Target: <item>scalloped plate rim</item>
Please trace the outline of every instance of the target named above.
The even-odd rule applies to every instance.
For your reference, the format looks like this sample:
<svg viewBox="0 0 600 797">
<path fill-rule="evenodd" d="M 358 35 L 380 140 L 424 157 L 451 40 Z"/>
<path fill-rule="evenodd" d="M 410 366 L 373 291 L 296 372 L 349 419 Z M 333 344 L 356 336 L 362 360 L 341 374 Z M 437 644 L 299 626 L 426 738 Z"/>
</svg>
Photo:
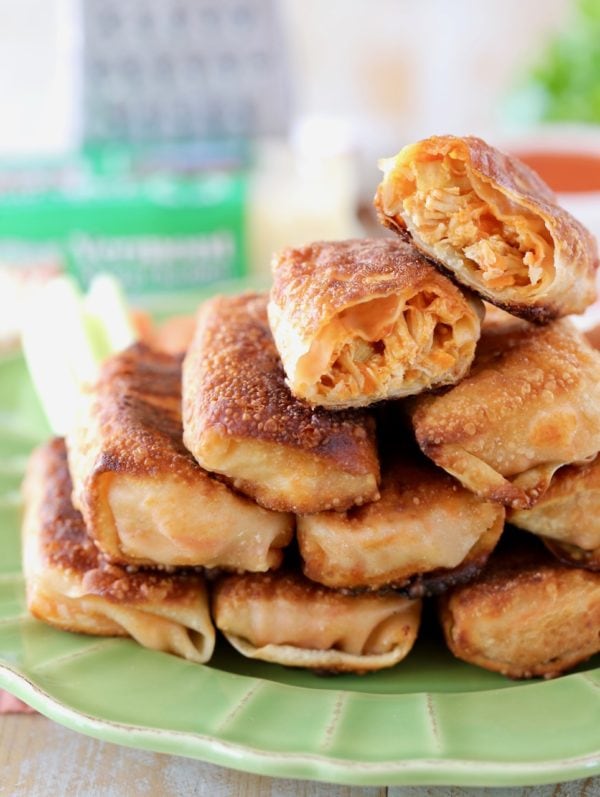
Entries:
<svg viewBox="0 0 600 797">
<path fill-rule="evenodd" d="M 558 782 L 600 774 L 600 743 L 597 751 L 567 757 L 541 758 L 512 762 L 490 756 L 473 759 L 441 754 L 437 757 L 408 757 L 401 760 L 350 760 L 337 755 L 316 752 L 278 751 L 224 739 L 217 735 L 138 724 L 110 719 L 75 708 L 73 704 L 56 697 L 36 682 L 35 676 L 4 660 L 0 648 L 0 686 L 20 697 L 46 716 L 72 729 L 105 741 L 157 752 L 185 756 L 240 770 L 274 777 L 297 778 L 364 786 L 401 785 L 523 786 Z M 224 677 L 295 690 L 314 691 L 307 687 L 271 681 L 252 675 L 222 671 Z M 570 681 L 589 682 L 597 691 L 600 668 L 564 676 Z M 369 696 L 369 700 L 390 699 L 390 693 L 361 693 L 346 689 L 326 689 L 327 693 Z M 440 691 L 415 691 L 407 694 L 436 697 Z M 485 688 L 483 692 L 510 692 L 514 687 L 508 686 L 501 690 Z M 11 579 L 22 578 L 22 572 L 18 569 L 8 574 Z M 5 618 L 19 624 L 32 619 L 20 617 Z M 15 358 L 17 355 L 0 356 L 0 365 Z M 34 435 L 21 440 L 28 445 L 34 444 Z M 545 682 L 536 682 L 541 690 Z"/>
<path fill-rule="evenodd" d="M 600 752 L 551 761 L 513 763 L 456 759 L 414 759 L 401 761 L 359 762 L 307 753 L 280 753 L 229 742 L 204 734 L 156 728 L 107 720 L 82 712 L 55 698 L 18 670 L 0 660 L 0 685 L 49 718 L 71 729 L 104 741 L 165 754 L 182 756 L 259 775 L 325 781 L 346 785 L 376 786 L 397 785 L 526 786 L 560 782 L 600 774 Z M 179 743 L 183 740 L 193 748 L 182 751 Z M 240 676 L 250 681 L 261 682 L 256 677 Z M 571 677 L 585 677 L 585 672 Z M 288 686 L 294 690 L 303 687 Z"/>
</svg>

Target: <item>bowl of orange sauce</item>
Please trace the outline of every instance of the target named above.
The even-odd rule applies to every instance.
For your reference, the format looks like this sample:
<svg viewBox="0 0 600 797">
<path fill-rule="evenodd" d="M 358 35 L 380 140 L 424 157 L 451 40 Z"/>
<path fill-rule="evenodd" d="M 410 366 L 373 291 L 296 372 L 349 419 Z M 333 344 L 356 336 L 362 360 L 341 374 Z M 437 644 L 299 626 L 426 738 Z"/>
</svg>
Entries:
<svg viewBox="0 0 600 797">
<path fill-rule="evenodd" d="M 600 126 L 548 126 L 524 135 L 500 142 L 500 148 L 515 155 L 536 171 L 556 193 L 561 204 L 588 227 L 600 240 Z"/>
</svg>

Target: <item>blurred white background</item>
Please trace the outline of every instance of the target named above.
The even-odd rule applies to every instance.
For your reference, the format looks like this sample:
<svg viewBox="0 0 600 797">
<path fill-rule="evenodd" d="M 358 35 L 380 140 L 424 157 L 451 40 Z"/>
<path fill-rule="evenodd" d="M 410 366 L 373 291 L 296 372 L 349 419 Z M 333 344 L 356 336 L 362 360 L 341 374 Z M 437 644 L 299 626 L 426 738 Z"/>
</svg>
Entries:
<svg viewBox="0 0 600 797">
<path fill-rule="evenodd" d="M 279 0 L 278 5 L 292 66 L 293 118 L 326 116 L 344 120 L 358 145 L 379 155 L 397 148 L 400 142 L 435 132 L 467 132 L 486 133 L 502 125 L 501 106 L 519 71 L 535 60 L 547 35 L 560 30 L 570 14 L 570 0 L 455 0 L 451 4 L 442 0 L 310 0 Z M 78 0 L 0 0 L 0 153 L 64 152 L 77 146 L 80 128 L 78 91 L 80 47 Z"/>
</svg>

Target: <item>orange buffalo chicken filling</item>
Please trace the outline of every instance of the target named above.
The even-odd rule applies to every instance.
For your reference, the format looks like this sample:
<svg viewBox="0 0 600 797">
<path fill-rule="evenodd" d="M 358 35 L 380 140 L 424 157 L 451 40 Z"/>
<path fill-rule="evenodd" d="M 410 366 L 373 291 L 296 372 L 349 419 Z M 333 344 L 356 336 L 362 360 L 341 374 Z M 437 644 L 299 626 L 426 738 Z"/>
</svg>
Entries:
<svg viewBox="0 0 600 797">
<path fill-rule="evenodd" d="M 362 395 L 375 396 L 396 385 L 402 385 L 403 395 L 410 395 L 433 382 L 444 382 L 471 359 L 475 342 L 473 326 L 477 321 L 474 311 L 468 310 L 440 295 L 433 288 L 419 291 L 407 299 L 396 296 L 373 299 L 348 308 L 341 312 L 325 327 L 312 345 L 310 351 L 300 359 L 296 376 L 307 392 L 342 400 Z"/>
<path fill-rule="evenodd" d="M 452 149 L 445 153 L 420 153 L 409 162 L 394 167 L 394 173 L 386 176 L 387 187 L 385 199 L 386 213 L 401 216 L 411 232 L 423 243 L 434 256 L 439 253 L 442 259 L 458 257 L 475 278 L 494 290 L 525 288 L 533 292 L 540 290 L 553 274 L 553 241 L 542 220 L 519 207 L 474 174 L 470 169 L 459 150 Z"/>
</svg>

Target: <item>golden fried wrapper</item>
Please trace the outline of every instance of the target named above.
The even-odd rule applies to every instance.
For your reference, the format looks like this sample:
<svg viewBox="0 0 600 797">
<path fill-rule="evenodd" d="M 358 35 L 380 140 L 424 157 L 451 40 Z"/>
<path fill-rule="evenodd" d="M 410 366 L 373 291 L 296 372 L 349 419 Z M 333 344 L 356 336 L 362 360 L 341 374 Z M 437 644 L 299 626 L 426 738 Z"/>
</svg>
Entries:
<svg viewBox="0 0 600 797">
<path fill-rule="evenodd" d="M 377 192 L 375 202 L 380 218 L 385 225 L 411 238 L 415 245 L 463 284 L 491 302 L 527 319 L 543 321 L 582 311 L 595 300 L 595 270 L 598 264 L 597 245 L 591 233 L 557 203 L 554 194 L 535 172 L 514 157 L 508 156 L 475 137 L 435 136 L 405 147 L 397 156 L 381 161 L 384 176 Z"/>
<path fill-rule="evenodd" d="M 373 417 L 362 411 L 331 412 L 321 408 L 312 409 L 305 403 L 293 397 L 285 383 L 284 372 L 268 326 L 265 295 L 248 294 L 241 296 L 218 296 L 205 303 L 199 312 L 197 332 L 184 361 L 183 378 L 184 442 L 203 468 L 221 475 L 238 490 L 250 496 L 264 506 L 282 511 L 315 512 L 334 507 L 342 509 L 376 499 L 378 495 L 379 466 Z"/>
<path fill-rule="evenodd" d="M 439 593 L 451 585 L 471 578 L 482 568 L 503 531 L 505 509 L 501 505 L 481 500 L 427 460 L 418 451 L 407 454 L 396 452 L 383 464 L 380 501 L 343 512 L 327 512 L 299 517 L 297 531 L 304 572 L 309 578 L 333 588 L 374 589 L 390 586 L 401 588 L 414 596 Z"/>
<path fill-rule="evenodd" d="M 25 513 L 23 528 L 23 563 L 29 611 L 37 618 L 65 630 L 101 636 L 131 636 L 144 647 L 167 652 L 201 663 L 210 660 L 215 642 L 215 632 L 209 613 L 208 598 L 203 575 L 193 572 L 178 573 L 129 569 L 106 562 L 87 533 L 82 516 L 71 504 L 71 482 L 68 470 L 64 441 L 58 438 L 38 448 L 31 457 L 24 485 Z"/>
<path fill-rule="evenodd" d="M 592 459 L 600 449 L 600 354 L 594 351 L 569 321 L 562 319 L 540 328 L 515 319 L 511 322 L 486 325 L 471 372 L 462 382 L 444 393 L 418 397 L 410 402 L 409 412 L 420 448 L 436 463 L 458 479 L 465 487 L 483 497 L 519 509 L 530 508 L 546 490 L 555 471 L 563 465 Z"/>
<path fill-rule="evenodd" d="M 281 570 L 275 573 L 231 575 L 219 580 L 213 589 L 212 608 L 216 626 L 242 655 L 284 665 L 330 671 L 363 673 L 393 666 L 409 653 L 415 641 L 420 620 L 421 602 L 393 594 L 346 595 L 313 583 L 299 574 Z"/>
<path fill-rule="evenodd" d="M 472 582 L 451 590 L 440 598 L 440 615 L 446 641 L 454 655 L 468 662 L 503 674 L 512 678 L 555 677 L 600 651 L 600 574 L 564 565 L 553 559 L 543 547 L 533 541 L 492 555 L 483 573 Z"/>
<path fill-rule="evenodd" d="M 103 365 L 99 380 L 90 390 L 80 417 L 67 441 L 70 469 L 73 481 L 73 503 L 82 513 L 89 533 L 101 550 L 114 561 L 140 565 L 154 564 L 217 567 L 239 570 L 262 571 L 278 566 L 282 557 L 281 549 L 291 540 L 294 524 L 292 515 L 271 512 L 236 492 L 200 467 L 184 445 L 181 412 L 181 359 L 137 344 L 115 356 Z"/>
<path fill-rule="evenodd" d="M 413 247 L 399 240 L 384 239 L 313 243 L 301 248 L 284 250 L 273 260 L 274 280 L 269 306 L 269 319 L 291 391 L 311 404 L 337 409 L 364 406 L 386 399 L 414 395 L 431 388 L 457 382 L 464 376 L 472 361 L 479 336 L 482 305 L 476 298 L 465 295 L 443 276 Z"/>
</svg>

